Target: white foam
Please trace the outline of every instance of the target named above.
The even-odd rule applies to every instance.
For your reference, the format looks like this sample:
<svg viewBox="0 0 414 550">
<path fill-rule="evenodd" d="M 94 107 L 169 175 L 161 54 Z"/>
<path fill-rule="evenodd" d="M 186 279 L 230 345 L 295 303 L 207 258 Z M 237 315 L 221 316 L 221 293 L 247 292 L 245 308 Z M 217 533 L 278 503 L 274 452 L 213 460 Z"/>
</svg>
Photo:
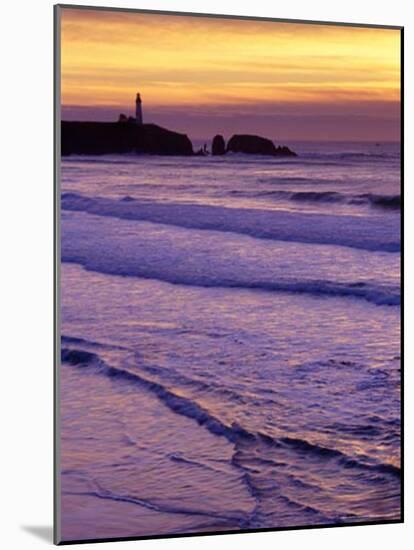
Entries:
<svg viewBox="0 0 414 550">
<path fill-rule="evenodd" d="M 244 235 L 203 230 L 187 229 L 166 225 L 98 216 L 85 213 L 64 211 L 62 218 L 62 261 L 78 263 L 91 270 L 118 275 L 155 279 L 177 284 L 210 287 L 236 287 L 269 291 L 285 291 L 330 296 L 348 296 L 365 299 L 376 304 L 399 305 L 398 256 L 384 252 L 368 252 L 356 249 L 335 246 L 282 242 L 257 239 Z"/>
</svg>

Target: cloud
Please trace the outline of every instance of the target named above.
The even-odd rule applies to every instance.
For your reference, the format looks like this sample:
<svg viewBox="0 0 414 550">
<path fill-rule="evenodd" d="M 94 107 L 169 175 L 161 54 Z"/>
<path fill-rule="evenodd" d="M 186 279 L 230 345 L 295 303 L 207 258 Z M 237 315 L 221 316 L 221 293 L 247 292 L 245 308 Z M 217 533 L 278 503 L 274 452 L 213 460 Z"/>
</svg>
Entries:
<svg viewBox="0 0 414 550">
<path fill-rule="evenodd" d="M 235 127 L 242 120 L 252 128 L 269 129 L 269 120 L 282 125 L 293 135 L 293 119 L 298 134 L 302 116 L 308 129 L 316 127 L 309 122 L 319 116 L 325 129 L 336 126 L 336 135 L 351 135 L 350 120 L 354 125 L 354 136 L 388 132 L 395 138 L 399 122 L 400 34 L 398 30 L 358 28 L 330 25 L 279 23 L 265 21 L 224 19 L 193 16 L 173 16 L 98 10 L 82 10 L 63 8 L 62 13 L 62 101 L 64 116 L 113 120 L 119 111 L 132 111 L 135 93 L 138 89 L 143 95 L 145 115 L 156 121 L 171 121 L 200 135 L 210 129 L 208 116 L 217 123 L 230 120 Z M 371 130 L 362 127 L 360 120 L 373 126 Z"/>
</svg>

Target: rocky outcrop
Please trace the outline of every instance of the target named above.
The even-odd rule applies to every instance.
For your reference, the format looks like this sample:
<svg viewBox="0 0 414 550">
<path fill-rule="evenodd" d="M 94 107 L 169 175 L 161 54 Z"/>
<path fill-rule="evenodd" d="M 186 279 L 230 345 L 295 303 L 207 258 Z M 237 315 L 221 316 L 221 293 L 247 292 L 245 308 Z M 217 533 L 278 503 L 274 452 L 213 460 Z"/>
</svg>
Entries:
<svg viewBox="0 0 414 550">
<path fill-rule="evenodd" d="M 297 155 L 294 151 L 290 150 L 287 146 L 278 146 L 276 149 L 275 155 L 278 156 L 297 156 Z"/>
<path fill-rule="evenodd" d="M 119 154 L 127 153 L 189 156 L 194 155 L 192 144 L 187 135 L 178 133 L 153 124 L 136 124 L 134 118 L 121 114 L 118 122 L 95 122 L 61 121 L 61 150 L 62 156 L 74 154 L 86 155 Z M 274 143 L 269 139 L 253 135 L 234 135 L 229 141 L 226 148 L 223 136 L 217 134 L 212 141 L 212 155 L 223 155 L 228 152 L 276 156 L 295 156 L 297 155 L 286 146 L 275 147 Z M 196 154 L 203 156 L 208 154 L 206 146 Z"/>
<path fill-rule="evenodd" d="M 217 135 L 213 138 L 212 145 L 212 155 L 224 155 L 226 152 L 225 142 L 223 136 L 219 135 Z"/>
<path fill-rule="evenodd" d="M 276 156 L 296 156 L 296 154 L 287 147 L 284 146 L 276 148 L 273 142 L 269 139 L 253 135 L 234 135 L 229 141 L 227 145 L 227 151 L 250 154 Z"/>
<path fill-rule="evenodd" d="M 89 155 L 135 153 L 166 155 L 193 155 L 192 143 L 186 135 L 171 131 L 154 124 L 146 124 L 138 125 L 132 122 L 126 122 L 123 118 L 118 122 L 111 123 L 103 122 L 91 122 L 61 121 L 61 149 L 62 155 L 79 154 Z"/>
</svg>

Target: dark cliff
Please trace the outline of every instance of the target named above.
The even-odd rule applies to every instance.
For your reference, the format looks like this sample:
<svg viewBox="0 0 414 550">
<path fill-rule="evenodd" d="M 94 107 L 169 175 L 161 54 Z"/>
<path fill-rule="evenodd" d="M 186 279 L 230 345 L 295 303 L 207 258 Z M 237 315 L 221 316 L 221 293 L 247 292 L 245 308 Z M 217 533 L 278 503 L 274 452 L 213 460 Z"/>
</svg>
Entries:
<svg viewBox="0 0 414 550">
<path fill-rule="evenodd" d="M 154 124 L 137 125 L 133 123 L 117 122 L 112 123 L 102 122 L 61 121 L 61 149 L 62 155 L 79 154 L 91 155 L 133 153 L 139 153 L 165 155 L 193 155 L 193 150 L 191 141 L 186 135 L 171 131 Z"/>
</svg>

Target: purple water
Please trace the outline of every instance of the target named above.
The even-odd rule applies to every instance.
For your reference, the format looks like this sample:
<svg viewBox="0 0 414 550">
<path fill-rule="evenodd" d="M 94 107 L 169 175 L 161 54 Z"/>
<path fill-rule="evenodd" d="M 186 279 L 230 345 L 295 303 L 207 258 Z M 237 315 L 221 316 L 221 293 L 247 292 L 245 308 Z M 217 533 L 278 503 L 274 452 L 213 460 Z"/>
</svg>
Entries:
<svg viewBox="0 0 414 550">
<path fill-rule="evenodd" d="M 400 518 L 400 193 L 399 146 L 395 144 L 301 144 L 289 144 L 300 156 L 288 160 L 236 155 L 200 158 L 114 156 L 65 158 L 62 162 L 62 328 L 61 409 L 62 532 L 64 540 L 373 521 Z"/>
</svg>

